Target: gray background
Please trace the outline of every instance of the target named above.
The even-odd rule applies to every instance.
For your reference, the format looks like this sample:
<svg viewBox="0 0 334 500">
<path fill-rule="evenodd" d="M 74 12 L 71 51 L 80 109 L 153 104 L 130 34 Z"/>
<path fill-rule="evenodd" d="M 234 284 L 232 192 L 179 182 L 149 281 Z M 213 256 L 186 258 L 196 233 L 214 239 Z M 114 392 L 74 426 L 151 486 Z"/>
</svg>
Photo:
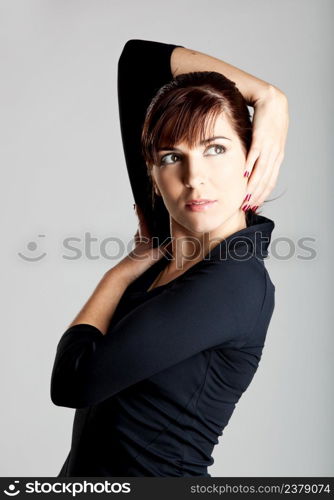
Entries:
<svg viewBox="0 0 334 500">
<path fill-rule="evenodd" d="M 0 86 L 1 112 L 1 305 L 1 476 L 56 476 L 69 451 L 74 410 L 53 405 L 49 395 L 50 377 L 57 344 L 62 334 L 92 292 L 105 271 L 116 264 L 126 251 L 112 257 L 118 250 L 117 245 L 109 245 L 105 256 L 98 250 L 103 240 L 112 236 L 130 245 L 137 226 L 132 207 L 133 199 L 127 175 L 120 134 L 116 86 L 117 62 L 124 43 L 132 37 L 179 44 L 220 58 L 281 88 L 289 97 L 290 123 L 287 145 L 278 183 L 270 198 L 281 197 L 265 205 L 262 213 L 275 221 L 271 252 L 266 264 L 276 288 L 276 305 L 260 366 L 250 386 L 241 399 L 214 452 L 215 463 L 209 470 L 212 476 L 318 476 L 334 475 L 333 441 L 333 311 L 331 250 L 333 243 L 331 201 L 333 174 L 333 68 L 330 64 L 333 41 L 333 1 L 276 1 L 172 0 L 168 2 L 123 0 L 95 1 L 14 1 L 0 2 L 1 70 Z M 73 252 L 65 249 L 64 239 L 74 236 L 83 254 L 72 261 Z M 87 231 L 93 239 L 90 253 L 84 249 L 84 236 Z M 305 244 L 313 251 L 302 249 L 300 238 L 313 238 Z M 36 263 L 26 260 L 45 253 Z"/>
</svg>

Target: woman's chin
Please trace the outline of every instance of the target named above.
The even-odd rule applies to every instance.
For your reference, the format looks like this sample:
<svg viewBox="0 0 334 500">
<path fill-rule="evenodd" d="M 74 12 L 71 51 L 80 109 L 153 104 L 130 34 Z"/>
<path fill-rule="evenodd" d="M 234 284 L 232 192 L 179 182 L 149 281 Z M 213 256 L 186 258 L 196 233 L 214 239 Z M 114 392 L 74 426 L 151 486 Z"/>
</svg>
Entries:
<svg viewBox="0 0 334 500">
<path fill-rule="evenodd" d="M 198 234 L 200 235 L 204 233 L 214 232 L 221 224 L 222 222 L 221 220 L 217 221 L 216 218 L 212 218 L 209 220 L 192 220 L 190 221 L 189 219 L 182 224 L 189 232 Z"/>
</svg>

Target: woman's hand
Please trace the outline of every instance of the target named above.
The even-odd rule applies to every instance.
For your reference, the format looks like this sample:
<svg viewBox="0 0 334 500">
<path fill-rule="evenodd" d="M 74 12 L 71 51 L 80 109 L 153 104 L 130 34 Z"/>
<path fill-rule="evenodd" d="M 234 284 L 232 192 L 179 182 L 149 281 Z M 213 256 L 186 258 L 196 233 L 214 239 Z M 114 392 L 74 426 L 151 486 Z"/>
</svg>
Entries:
<svg viewBox="0 0 334 500">
<path fill-rule="evenodd" d="M 135 235 L 135 241 L 136 245 L 133 251 L 116 265 L 105 273 L 92 294 L 68 328 L 77 324 L 84 323 L 92 325 L 99 329 L 104 336 L 107 333 L 109 324 L 112 318 L 116 308 L 124 292 L 130 283 L 139 276 L 149 267 L 163 256 L 164 247 L 151 249 L 151 239 L 143 216 L 141 210 L 137 209 L 137 214 L 139 217 L 139 227 Z"/>
<path fill-rule="evenodd" d="M 246 161 L 245 170 L 245 174 L 248 178 L 247 190 L 247 194 L 241 207 L 243 210 L 252 208 L 254 210 L 263 203 L 275 186 L 278 177 L 280 166 L 283 160 L 289 122 L 288 103 L 286 96 L 278 89 L 272 87 L 268 90 L 268 94 L 257 100 L 254 104 L 253 129 L 253 134 L 252 143 Z"/>
<path fill-rule="evenodd" d="M 168 245 L 164 245 L 154 248 L 152 246 L 152 237 L 150 233 L 142 211 L 138 205 L 135 205 L 139 223 L 138 228 L 134 236 L 135 248 L 123 259 L 118 263 L 115 267 L 121 270 L 121 271 L 128 281 L 130 283 L 136 279 L 148 269 L 149 267 L 162 258 Z"/>
</svg>

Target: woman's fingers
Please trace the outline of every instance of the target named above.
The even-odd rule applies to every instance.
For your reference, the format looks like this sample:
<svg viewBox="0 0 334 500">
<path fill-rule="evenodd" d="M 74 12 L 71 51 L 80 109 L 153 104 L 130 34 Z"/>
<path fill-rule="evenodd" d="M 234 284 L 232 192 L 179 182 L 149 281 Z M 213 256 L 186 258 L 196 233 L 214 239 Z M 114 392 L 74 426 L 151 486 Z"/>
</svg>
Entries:
<svg viewBox="0 0 334 500">
<path fill-rule="evenodd" d="M 135 232 L 134 239 L 135 245 L 137 245 L 141 242 L 140 241 L 139 229 L 137 229 L 136 234 Z"/>
<path fill-rule="evenodd" d="M 262 151 L 256 160 L 255 165 L 252 166 L 250 176 L 248 177 L 247 188 L 247 195 L 248 197 L 246 201 L 244 200 L 241 207 L 243 210 L 247 207 L 256 205 L 256 193 L 258 193 L 261 188 L 261 185 L 264 181 L 265 177 L 270 174 L 269 170 L 270 170 L 269 160 L 268 156 L 269 152 Z"/>
<path fill-rule="evenodd" d="M 141 239 L 144 238 L 151 238 L 151 235 L 147 224 L 143 214 L 142 210 L 139 205 L 135 204 L 135 210 L 138 218 L 139 228 L 139 236 Z"/>
<path fill-rule="evenodd" d="M 261 205 L 274 187 L 273 179 L 272 175 L 276 164 L 277 153 L 272 151 L 260 155 L 253 169 L 247 185 L 247 193 L 251 195 L 246 202 L 243 203 L 242 208 L 248 206 L 252 207 Z"/>
<path fill-rule="evenodd" d="M 280 167 L 281 164 L 283 160 L 282 155 L 278 155 L 271 170 L 271 174 L 268 180 L 267 181 L 266 185 L 262 192 L 257 196 L 257 201 L 256 199 L 255 206 L 257 206 L 262 205 L 272 191 L 276 184 L 278 178 Z"/>
<path fill-rule="evenodd" d="M 248 179 L 246 196 L 241 206 L 242 209 L 248 209 L 262 204 L 274 188 L 276 184 L 279 173 L 280 167 L 284 157 L 284 151 L 289 122 L 288 104 L 286 96 L 281 91 L 271 90 L 267 95 L 257 101 L 254 106 L 252 142 L 246 160 L 245 169 L 245 173 Z"/>
<path fill-rule="evenodd" d="M 249 178 L 254 166 L 256 161 L 258 158 L 260 154 L 260 149 L 256 146 L 252 145 L 248 153 L 246 161 L 245 168 L 244 177 L 245 177 Z"/>
</svg>

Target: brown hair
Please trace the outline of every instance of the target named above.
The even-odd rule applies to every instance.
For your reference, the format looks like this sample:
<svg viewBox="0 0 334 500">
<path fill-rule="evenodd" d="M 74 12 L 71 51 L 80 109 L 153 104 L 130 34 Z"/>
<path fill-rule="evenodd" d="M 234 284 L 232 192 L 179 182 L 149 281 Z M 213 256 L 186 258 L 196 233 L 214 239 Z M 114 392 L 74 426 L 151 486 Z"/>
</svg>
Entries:
<svg viewBox="0 0 334 500">
<path fill-rule="evenodd" d="M 219 114 L 225 113 L 240 140 L 246 156 L 250 148 L 252 139 L 252 122 L 246 102 L 235 83 L 220 73 L 213 71 L 200 71 L 181 74 L 177 76 L 158 90 L 147 109 L 141 136 L 141 152 L 146 163 L 148 176 L 152 185 L 152 211 L 154 207 L 155 197 L 151 172 L 153 165 L 158 163 L 157 152 L 158 148 L 164 146 L 172 147 L 176 144 L 184 141 L 191 148 L 199 141 L 204 139 L 207 128 L 212 132 L 215 121 Z M 247 221 L 251 220 L 252 210 L 246 212 Z"/>
</svg>

